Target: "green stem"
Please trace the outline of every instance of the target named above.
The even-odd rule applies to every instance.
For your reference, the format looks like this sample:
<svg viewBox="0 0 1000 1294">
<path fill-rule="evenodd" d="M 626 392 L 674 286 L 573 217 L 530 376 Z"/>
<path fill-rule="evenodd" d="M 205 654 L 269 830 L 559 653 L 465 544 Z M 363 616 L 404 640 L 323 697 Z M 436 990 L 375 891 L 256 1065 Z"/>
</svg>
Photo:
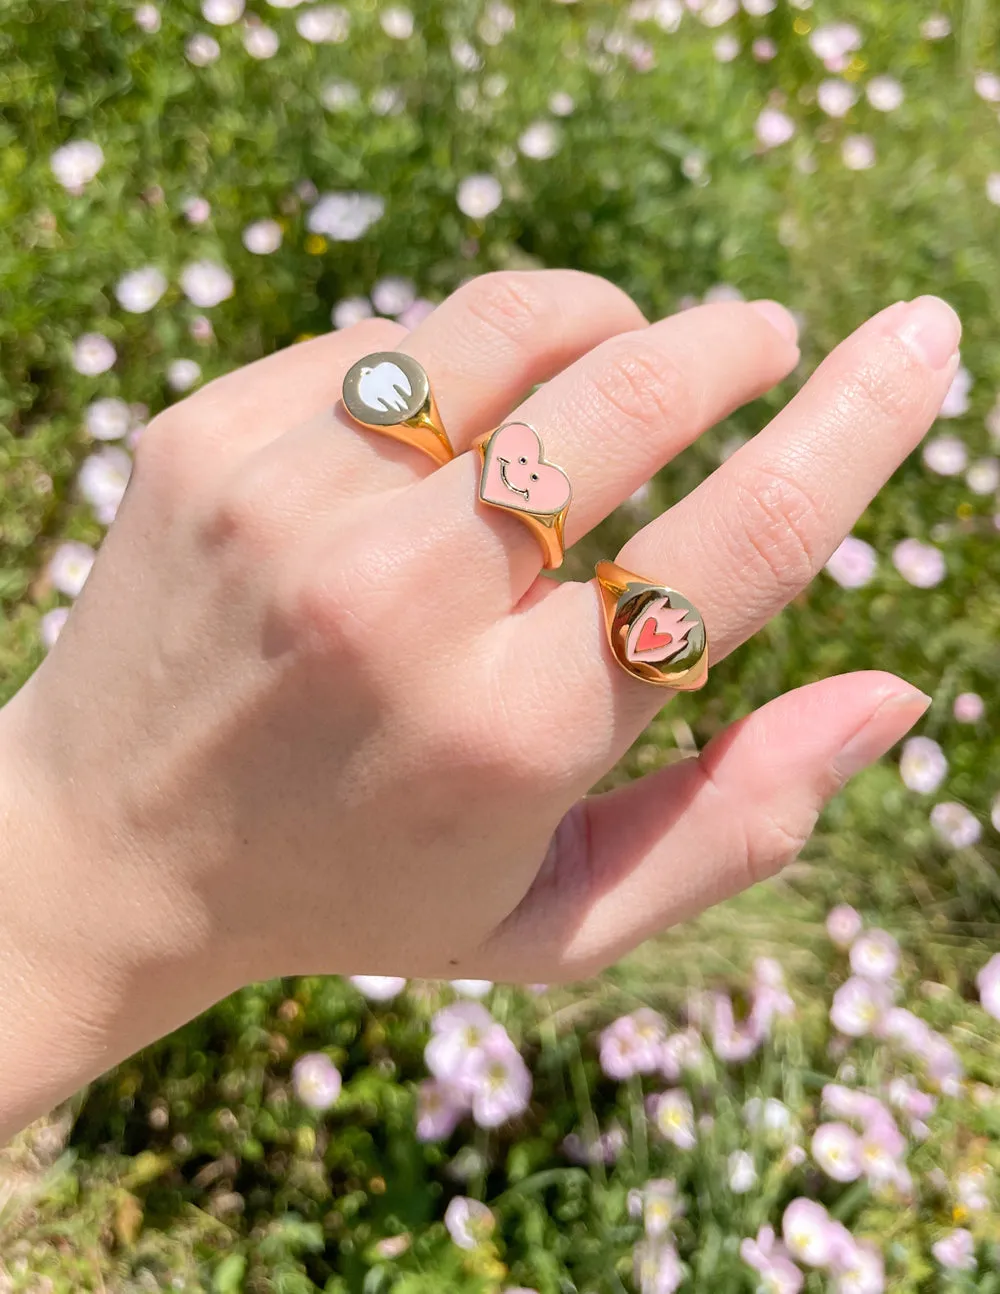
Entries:
<svg viewBox="0 0 1000 1294">
<path fill-rule="evenodd" d="M 574 1033 L 572 1040 L 573 1052 L 569 1067 L 574 1096 L 581 1114 L 581 1124 L 583 1128 L 585 1143 L 588 1148 L 596 1148 L 600 1134 L 599 1125 L 591 1103 L 588 1083 L 578 1038 Z M 594 1183 L 604 1189 L 607 1185 L 607 1177 L 604 1163 L 600 1156 L 588 1156 L 590 1174 Z"/>
<path fill-rule="evenodd" d="M 643 1184 L 649 1177 L 649 1162 L 646 1113 L 642 1083 L 638 1075 L 632 1075 L 628 1081 L 628 1091 L 633 1147 L 633 1157 L 639 1181 Z"/>
</svg>

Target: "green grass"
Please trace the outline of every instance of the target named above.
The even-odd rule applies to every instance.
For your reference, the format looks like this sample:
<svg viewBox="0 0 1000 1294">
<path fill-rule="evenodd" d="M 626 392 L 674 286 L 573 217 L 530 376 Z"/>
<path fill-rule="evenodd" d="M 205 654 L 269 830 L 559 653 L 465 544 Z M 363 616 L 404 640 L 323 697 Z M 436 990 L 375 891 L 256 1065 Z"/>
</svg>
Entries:
<svg viewBox="0 0 1000 1294">
<path fill-rule="evenodd" d="M 103 531 L 73 485 L 90 446 L 82 416 L 92 399 L 113 394 L 157 412 L 172 398 L 164 376 L 171 359 L 197 358 L 207 379 L 329 326 L 330 306 L 388 274 L 408 275 L 435 301 L 471 274 L 508 265 L 573 265 L 613 278 L 653 317 L 722 283 L 784 301 L 803 316 L 803 365 L 784 388 L 731 418 L 663 472 L 643 505 L 622 510 L 570 558 L 572 576 L 702 479 L 733 441 L 754 434 L 842 336 L 889 301 L 933 291 L 955 304 L 965 321 L 963 361 L 974 376 L 969 414 L 949 425 L 975 459 L 996 451 L 984 423 L 1000 388 L 1000 209 L 986 200 L 987 176 L 1000 169 L 997 111 L 973 92 L 974 73 L 998 70 L 999 13 L 983 0 L 944 4 L 954 34 L 932 43 L 919 32 L 932 7 L 898 0 L 788 6 L 709 31 L 689 14 L 673 35 L 645 22 L 632 34 L 652 46 L 657 66 L 642 73 L 604 47 L 600 31 L 630 33 L 624 4 L 520 0 L 515 28 L 494 46 L 476 34 L 484 6 L 461 0 L 417 0 L 411 40 L 388 40 L 372 3 L 354 3 L 348 42 L 314 47 L 295 33 L 297 12 L 250 4 L 283 41 L 275 58 L 258 63 L 243 51 L 239 26 L 213 29 L 223 53 L 205 69 L 185 60 L 184 40 L 208 27 L 188 0 L 164 4 L 161 31 L 142 33 L 128 5 L 8 0 L 0 22 L 0 696 L 12 694 L 40 660 L 39 616 L 59 601 L 44 575 L 48 556 L 65 537 L 97 543 Z M 860 1234 L 882 1239 L 895 1290 L 998 1289 L 995 1210 L 976 1223 L 982 1274 L 945 1285 L 928 1254 L 954 1204 L 935 1176 L 996 1157 L 997 1111 L 965 1097 L 944 1103 L 931 1140 L 917 1149 L 919 1198 L 907 1208 L 824 1182 L 808 1167 L 784 1172 L 773 1149 L 757 1147 L 761 1188 L 737 1200 L 724 1186 L 724 1156 L 745 1141 L 735 1109 L 749 1093 L 781 1094 L 809 1125 L 822 1081 L 834 1073 L 824 1021 L 834 963 L 820 924 L 831 902 L 846 900 L 899 936 L 907 953 L 907 1000 L 953 1038 L 974 1078 L 993 1084 L 1000 1052 L 998 1029 L 970 1000 L 975 972 L 1000 944 L 999 842 L 988 815 L 1000 788 L 1000 540 L 997 499 L 931 473 L 915 454 L 856 527 L 880 554 L 870 585 L 847 593 L 826 576 L 714 673 L 711 688 L 664 711 L 608 781 L 641 775 L 782 690 L 850 667 L 893 669 L 935 697 L 921 730 L 942 743 L 951 771 L 934 798 L 907 791 L 891 758 L 858 779 L 828 810 L 802 861 L 777 881 L 640 951 L 597 983 L 541 1000 L 499 989 L 492 1001 L 534 1066 L 532 1115 L 497 1136 L 461 1131 L 446 1151 L 417 1145 L 411 1096 L 437 988 L 417 985 L 397 1009 L 372 1012 L 340 981 L 273 984 L 248 990 L 79 1096 L 71 1139 L 68 1122 L 8 1154 L 13 1191 L 0 1213 L 0 1259 L 16 1289 L 154 1289 L 389 1291 L 494 1290 L 521 1282 L 543 1291 L 632 1289 L 627 1189 L 650 1174 L 679 1175 L 689 1209 L 677 1235 L 692 1289 L 754 1289 L 735 1246 L 797 1193 L 819 1194 Z M 744 983 L 751 956 L 762 949 L 782 958 L 801 1013 L 745 1070 L 715 1066 L 693 1089 L 717 1122 L 689 1159 L 644 1139 L 635 1085 L 617 1088 L 596 1071 L 594 1032 L 613 1015 L 647 1001 L 675 1015 L 690 986 Z M 846 75 L 857 85 L 889 72 L 905 86 L 905 105 L 881 115 L 862 99 L 843 122 L 827 119 L 814 102 L 824 71 L 807 43 L 810 30 L 831 19 L 855 20 L 865 38 Z M 385 198 L 385 215 L 361 241 L 320 245 L 308 238 L 304 181 L 321 192 L 360 188 Z M 466 1189 L 495 1202 L 503 1223 L 492 1244 L 469 1256 L 451 1245 L 440 1223 L 455 1157 L 475 1165 Z M 287 1097 L 288 1068 L 299 1051 L 328 1048 L 348 1077 L 344 1100 L 324 1119 Z M 187 331 L 196 312 L 176 285 L 183 264 L 207 255 L 231 268 L 236 293 L 209 313 L 215 339 L 199 344 Z M 559 1143 L 591 1119 L 628 1128 L 628 1146 L 617 1168 L 588 1171 L 567 1164 Z M 575 98 L 556 157 L 542 163 L 517 155 L 517 139 L 559 90 Z M 75 138 L 98 140 L 107 160 L 80 197 L 64 192 L 49 169 L 54 148 Z M 936 589 L 913 589 L 892 568 L 892 546 L 911 535 L 940 545 L 949 573 Z M 985 825 L 977 847 L 953 852 L 934 839 L 927 812 L 937 798 L 964 802 Z M 172 284 L 152 313 L 126 315 L 111 292 L 122 272 L 153 263 Z M 483 171 L 501 178 L 505 201 L 483 222 L 463 217 L 454 200 L 459 179 Z M 99 378 L 80 377 L 68 362 L 73 339 L 95 329 L 115 342 L 119 362 Z M 754 121 L 766 102 L 781 102 L 798 125 L 794 140 L 767 154 L 755 148 Z M 255 258 L 240 243 L 244 226 L 266 216 L 282 220 L 283 247 Z M 879 160 L 870 171 L 847 170 L 839 146 L 850 133 L 871 134 Z M 360 86 L 359 105 L 335 115 L 321 107 L 320 87 L 341 77 Z M 970 728 L 952 718 L 953 698 L 966 690 L 986 698 L 986 719 Z M 402 111 L 377 117 L 368 99 L 386 85 L 403 91 Z M 450 51 L 456 37 L 473 40 L 484 67 L 461 72 Z M 414 1237 L 408 1254 L 390 1262 L 372 1246 L 399 1231 Z M 212 219 L 192 228 L 181 206 L 194 193 L 212 202 Z M 859 1044 L 861 1074 L 894 1065 L 881 1049 Z M 717 62 L 712 45 L 726 31 L 744 47 L 733 63 Z M 748 45 L 762 35 L 778 44 L 773 62 L 754 62 Z"/>
</svg>

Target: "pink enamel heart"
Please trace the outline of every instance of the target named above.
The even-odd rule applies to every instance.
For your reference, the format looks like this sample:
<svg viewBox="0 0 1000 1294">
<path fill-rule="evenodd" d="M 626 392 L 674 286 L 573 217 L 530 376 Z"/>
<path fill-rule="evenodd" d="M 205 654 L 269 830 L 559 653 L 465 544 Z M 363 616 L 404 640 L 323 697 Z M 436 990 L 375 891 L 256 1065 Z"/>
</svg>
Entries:
<svg viewBox="0 0 1000 1294">
<path fill-rule="evenodd" d="M 549 515 L 558 513 L 570 503 L 571 491 L 569 479 L 560 468 L 543 459 L 541 440 L 528 424 L 510 423 L 497 430 L 489 442 L 480 487 L 480 496 L 485 502 L 530 513 Z"/>
<path fill-rule="evenodd" d="M 660 663 L 668 660 L 680 653 L 687 644 L 688 636 L 698 622 L 693 618 L 687 619 L 690 613 L 687 608 L 670 608 L 667 597 L 661 597 L 650 604 L 643 615 L 632 625 L 627 637 L 626 650 L 627 659 L 634 662 Z"/>
</svg>

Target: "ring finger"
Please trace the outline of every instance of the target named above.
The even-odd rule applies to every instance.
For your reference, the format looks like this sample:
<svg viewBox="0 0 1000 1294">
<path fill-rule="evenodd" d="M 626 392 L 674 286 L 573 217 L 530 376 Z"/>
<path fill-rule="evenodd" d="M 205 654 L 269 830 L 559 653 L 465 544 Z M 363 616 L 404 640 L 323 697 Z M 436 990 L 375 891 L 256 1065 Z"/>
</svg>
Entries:
<svg viewBox="0 0 1000 1294">
<path fill-rule="evenodd" d="M 528 398 L 511 417 L 534 425 L 543 441 L 545 453 L 566 472 L 572 484 L 573 498 L 566 522 L 566 542 L 571 545 L 708 427 L 784 378 L 798 360 L 795 323 L 787 311 L 775 302 L 706 305 L 607 340 Z M 424 548 L 439 574 L 447 571 L 448 579 L 440 584 L 450 602 L 462 596 L 462 584 L 475 586 L 479 614 L 495 618 L 517 604 L 536 578 L 541 564 L 540 548 L 526 526 L 517 517 L 480 506 L 477 499 L 478 458 L 468 454 L 441 469 L 392 510 L 395 530 L 425 538 Z"/>
</svg>

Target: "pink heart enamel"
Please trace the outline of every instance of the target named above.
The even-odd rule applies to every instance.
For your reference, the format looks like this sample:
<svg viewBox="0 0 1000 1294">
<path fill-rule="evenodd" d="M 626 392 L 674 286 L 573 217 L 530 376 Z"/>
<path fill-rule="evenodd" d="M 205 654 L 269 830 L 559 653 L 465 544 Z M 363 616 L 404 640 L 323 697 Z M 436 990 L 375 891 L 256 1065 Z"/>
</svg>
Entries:
<svg viewBox="0 0 1000 1294">
<path fill-rule="evenodd" d="M 685 608 L 670 608 L 667 597 L 662 597 L 649 604 L 644 615 L 632 625 L 627 637 L 626 648 L 626 659 L 636 662 L 662 663 L 677 655 L 686 647 L 689 633 L 697 626 L 696 618 L 687 618 L 691 613 Z"/>
<path fill-rule="evenodd" d="M 533 429 L 526 424 L 512 423 L 500 428 L 489 443 L 486 462 L 480 487 L 480 496 L 486 502 L 531 513 L 556 514 L 569 504 L 571 494 L 570 480 L 561 469 L 543 459 L 541 442 Z"/>
</svg>

